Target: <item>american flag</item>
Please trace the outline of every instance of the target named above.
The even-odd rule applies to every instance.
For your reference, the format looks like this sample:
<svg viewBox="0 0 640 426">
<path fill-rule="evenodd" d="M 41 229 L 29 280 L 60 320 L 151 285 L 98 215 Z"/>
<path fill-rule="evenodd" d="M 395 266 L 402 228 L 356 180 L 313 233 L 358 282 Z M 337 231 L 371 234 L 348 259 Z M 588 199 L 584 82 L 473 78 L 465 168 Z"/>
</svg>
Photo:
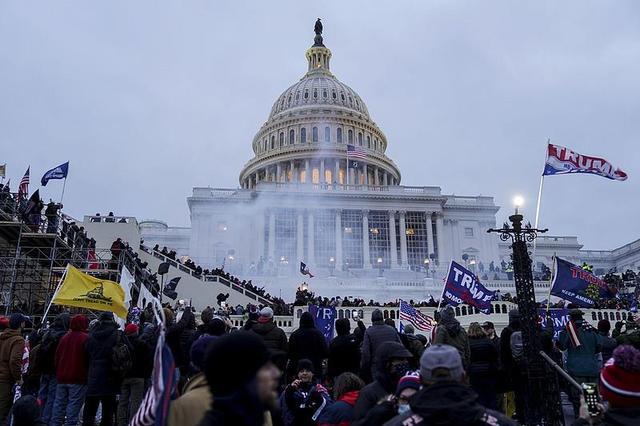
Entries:
<svg viewBox="0 0 640 426">
<path fill-rule="evenodd" d="M 361 148 L 357 146 L 353 145 L 347 145 L 347 159 L 351 158 L 366 159 L 367 155 L 365 151 Z"/>
<path fill-rule="evenodd" d="M 431 317 L 420 312 L 404 301 L 400 299 L 400 312 L 399 317 L 400 321 L 405 321 L 413 325 L 417 329 L 421 331 L 429 333 L 433 328 L 436 324 L 435 320 Z"/>
<path fill-rule="evenodd" d="M 19 187 L 18 192 L 19 196 L 24 195 L 26 196 L 28 193 L 29 178 L 30 172 L 30 165 L 21 180 L 19 184 Z"/>
</svg>

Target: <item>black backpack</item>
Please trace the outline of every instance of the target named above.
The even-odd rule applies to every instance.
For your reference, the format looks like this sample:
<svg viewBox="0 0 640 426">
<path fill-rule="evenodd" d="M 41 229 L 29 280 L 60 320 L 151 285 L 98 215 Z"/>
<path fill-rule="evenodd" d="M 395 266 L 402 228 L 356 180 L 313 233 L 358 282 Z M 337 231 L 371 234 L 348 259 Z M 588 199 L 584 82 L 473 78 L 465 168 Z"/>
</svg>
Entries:
<svg viewBox="0 0 640 426">
<path fill-rule="evenodd" d="M 111 361 L 111 371 L 117 375 L 122 376 L 128 372 L 133 367 L 133 359 L 130 347 L 127 342 L 123 337 L 122 332 L 118 331 L 116 337 L 116 342 L 112 350 Z"/>
<path fill-rule="evenodd" d="M 522 331 L 514 331 L 510 337 L 510 347 L 513 359 L 517 365 L 522 366 L 525 364 L 524 349 Z"/>
</svg>

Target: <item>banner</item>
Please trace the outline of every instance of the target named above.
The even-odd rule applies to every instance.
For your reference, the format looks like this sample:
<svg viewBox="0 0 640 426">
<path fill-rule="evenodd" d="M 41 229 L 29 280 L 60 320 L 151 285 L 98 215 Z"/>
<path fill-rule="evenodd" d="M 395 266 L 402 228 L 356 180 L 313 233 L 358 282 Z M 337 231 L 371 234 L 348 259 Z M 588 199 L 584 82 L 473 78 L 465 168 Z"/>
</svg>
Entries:
<svg viewBox="0 0 640 426">
<path fill-rule="evenodd" d="M 548 144 L 547 160 L 546 161 L 543 175 L 549 175 L 579 173 L 584 173 L 595 174 L 609 179 L 623 181 L 627 179 L 627 174 L 618 168 L 614 168 L 614 166 L 606 160 L 602 158 L 583 155 L 576 153 L 565 147 L 552 144 Z"/>
<path fill-rule="evenodd" d="M 565 329 L 566 326 L 569 321 L 569 309 L 564 308 L 558 309 L 550 309 L 548 317 L 545 308 L 538 308 L 539 319 L 540 323 L 543 329 L 547 327 L 547 321 L 552 321 L 553 329 L 553 336 L 554 340 L 557 340 L 561 331 Z"/>
<path fill-rule="evenodd" d="M 130 306 L 132 298 L 131 297 L 131 290 L 135 284 L 135 278 L 131 272 L 130 272 L 126 266 L 122 266 L 120 281 L 119 283 L 125 293 L 124 299 L 124 303 L 128 310 Z"/>
<path fill-rule="evenodd" d="M 554 274 L 552 282 L 551 294 L 575 304 L 581 307 L 588 308 L 593 307 L 596 301 L 602 299 L 610 299 L 615 297 L 616 290 L 610 287 L 601 279 L 580 267 L 560 258 L 554 257 Z"/>
<path fill-rule="evenodd" d="M 150 291 L 141 283 L 139 291 L 139 294 L 136 306 L 142 310 L 150 303 L 151 303 L 156 299 Z"/>
<path fill-rule="evenodd" d="M 68 174 L 69 162 L 65 162 L 67 163 L 62 164 L 51 169 L 44 174 L 41 179 L 41 185 L 46 186 L 49 180 L 56 179 L 66 179 Z"/>
<path fill-rule="evenodd" d="M 494 297 L 494 292 L 487 290 L 473 273 L 456 262 L 452 260 L 447 276 L 443 293 L 442 298 L 454 306 L 464 303 L 475 307 L 485 314 L 490 314 L 491 308 L 491 302 Z"/>
<path fill-rule="evenodd" d="M 334 325 L 336 317 L 336 311 L 335 307 L 320 307 L 316 305 L 309 306 L 309 311 L 314 318 L 315 324 L 316 326 L 323 334 L 327 343 L 327 344 L 332 340 L 334 333 Z"/>
<path fill-rule="evenodd" d="M 112 312 L 121 318 L 126 319 L 128 311 L 124 302 L 125 297 L 124 292 L 118 283 L 112 281 L 99 279 L 86 274 L 71 265 L 67 265 L 67 267 L 63 281 L 58 288 L 52 301 L 53 304 L 68 306 L 72 306 L 94 310 Z"/>
</svg>

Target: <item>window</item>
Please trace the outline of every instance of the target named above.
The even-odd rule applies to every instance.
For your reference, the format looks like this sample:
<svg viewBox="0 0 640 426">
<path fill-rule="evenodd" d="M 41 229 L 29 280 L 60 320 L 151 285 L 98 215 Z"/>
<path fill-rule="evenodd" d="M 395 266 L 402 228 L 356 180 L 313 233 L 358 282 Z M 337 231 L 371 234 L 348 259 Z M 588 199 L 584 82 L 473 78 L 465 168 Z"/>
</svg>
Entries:
<svg viewBox="0 0 640 426">
<path fill-rule="evenodd" d="M 315 261 L 318 266 L 325 266 L 329 267 L 335 265 L 335 238 L 336 234 L 335 229 L 335 219 L 336 215 L 334 211 L 328 210 L 319 210 L 314 213 L 314 225 L 315 237 L 314 241 L 315 257 Z"/>
<path fill-rule="evenodd" d="M 312 173 L 312 183 L 317 184 L 319 183 L 320 179 L 320 173 L 318 168 L 313 168 Z"/>
<path fill-rule="evenodd" d="M 288 98 L 288 105 L 290 105 L 292 100 L 292 98 L 291 93 Z"/>
<path fill-rule="evenodd" d="M 337 141 L 338 143 L 342 143 L 342 130 L 343 129 L 339 128 L 337 130 Z"/>
<path fill-rule="evenodd" d="M 300 142 L 302 143 L 306 143 L 306 128 L 301 128 L 300 133 Z"/>
<path fill-rule="evenodd" d="M 308 99 L 309 95 L 308 90 L 305 90 L 304 97 L 306 99 Z"/>
<path fill-rule="evenodd" d="M 474 232 L 473 228 L 469 227 L 465 227 L 464 230 L 464 236 L 467 238 L 471 238 L 474 236 Z"/>
<path fill-rule="evenodd" d="M 370 136 L 367 136 L 366 141 L 367 139 L 367 148 L 370 149 L 371 149 L 371 140 Z"/>
<path fill-rule="evenodd" d="M 378 143 L 377 139 L 374 139 L 374 149 L 377 150 L 378 148 Z"/>
<path fill-rule="evenodd" d="M 389 222 L 388 213 L 385 211 L 370 211 L 368 216 L 369 228 L 370 261 L 374 268 L 378 267 L 389 268 L 390 264 L 390 250 L 389 227 Z M 377 261 L 378 257 L 382 259 L 381 265 Z"/>
<path fill-rule="evenodd" d="M 362 133 L 359 132 L 358 135 L 358 145 L 361 146 L 363 145 L 363 137 Z"/>
<path fill-rule="evenodd" d="M 337 96 L 335 91 L 332 91 L 332 97 L 334 100 L 338 97 Z"/>
<path fill-rule="evenodd" d="M 313 94 L 314 99 L 317 99 L 318 98 L 318 94 L 317 89 L 314 89 Z"/>
<path fill-rule="evenodd" d="M 219 221 L 216 226 L 218 231 L 222 232 L 226 232 L 228 229 L 227 223 L 223 221 Z"/>
<path fill-rule="evenodd" d="M 297 240 L 297 215 L 295 210 L 291 209 L 283 209 L 275 212 L 275 251 L 276 257 L 275 261 L 284 266 L 288 261 L 290 265 L 295 258 L 296 260 Z"/>
<path fill-rule="evenodd" d="M 280 147 L 283 147 L 284 143 L 284 133 L 282 132 L 280 132 L 279 137 L 279 143 Z"/>
<path fill-rule="evenodd" d="M 348 144 L 353 144 L 353 132 L 352 130 L 348 130 Z"/>
<path fill-rule="evenodd" d="M 324 141 L 326 142 L 330 142 L 330 127 L 326 126 L 324 130 Z"/>
<path fill-rule="evenodd" d="M 331 182 L 332 184 L 332 172 L 329 168 L 325 169 L 325 182 L 330 184 Z"/>
<path fill-rule="evenodd" d="M 299 100 L 300 94 L 300 92 L 296 92 L 296 96 L 295 97 L 296 101 Z"/>
<path fill-rule="evenodd" d="M 295 140 L 295 132 L 292 128 L 289 132 L 289 144 L 294 144 Z"/>
<path fill-rule="evenodd" d="M 411 268 L 415 270 L 421 270 L 425 267 L 424 260 L 428 258 L 429 253 L 428 248 L 427 227 L 431 223 L 426 221 L 426 216 L 424 212 L 407 212 L 405 215 L 407 250 L 408 262 Z"/>
<path fill-rule="evenodd" d="M 312 130 L 312 141 L 314 142 L 318 142 L 318 129 L 317 127 L 313 127 Z"/>
<path fill-rule="evenodd" d="M 362 245 L 363 241 L 362 230 L 362 210 L 343 210 L 341 216 L 343 231 L 343 238 L 342 242 L 343 248 L 343 264 L 349 268 L 363 268 L 363 254 Z"/>
<path fill-rule="evenodd" d="M 266 151 L 268 147 L 268 140 L 266 139 L 264 139 L 263 143 L 264 147 L 264 151 Z"/>
<path fill-rule="evenodd" d="M 327 98 L 328 97 L 328 93 L 326 89 L 324 89 L 323 92 L 323 98 Z"/>
<path fill-rule="evenodd" d="M 275 136 L 271 136 L 271 149 L 274 149 L 275 147 Z"/>
<path fill-rule="evenodd" d="M 341 93 L 341 100 L 344 101 L 345 101 L 345 97 L 344 93 Z"/>
</svg>

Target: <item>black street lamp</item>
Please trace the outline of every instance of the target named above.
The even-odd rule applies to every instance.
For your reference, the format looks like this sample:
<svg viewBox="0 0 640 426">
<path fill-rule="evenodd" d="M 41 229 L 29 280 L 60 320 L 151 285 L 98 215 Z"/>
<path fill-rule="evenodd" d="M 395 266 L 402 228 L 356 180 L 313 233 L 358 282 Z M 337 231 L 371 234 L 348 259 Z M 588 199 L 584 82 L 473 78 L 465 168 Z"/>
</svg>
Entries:
<svg viewBox="0 0 640 426">
<path fill-rule="evenodd" d="M 488 233 L 497 233 L 502 241 L 511 241 L 514 278 L 519 312 L 521 316 L 525 363 L 525 370 L 522 378 L 526 394 L 523 399 L 525 407 L 522 418 L 527 425 L 550 425 L 563 424 L 563 419 L 560 398 L 556 376 L 548 367 L 540 355 L 541 347 L 541 330 L 538 324 L 538 315 L 530 257 L 528 251 L 527 243 L 531 243 L 537 238 L 537 234 L 547 232 L 547 229 L 533 229 L 530 224 L 522 225 L 523 217 L 518 211 L 518 207 L 523 203 L 521 197 L 517 197 L 515 213 L 509 217 L 510 227 L 506 222 L 501 229 L 488 229 Z"/>
</svg>

